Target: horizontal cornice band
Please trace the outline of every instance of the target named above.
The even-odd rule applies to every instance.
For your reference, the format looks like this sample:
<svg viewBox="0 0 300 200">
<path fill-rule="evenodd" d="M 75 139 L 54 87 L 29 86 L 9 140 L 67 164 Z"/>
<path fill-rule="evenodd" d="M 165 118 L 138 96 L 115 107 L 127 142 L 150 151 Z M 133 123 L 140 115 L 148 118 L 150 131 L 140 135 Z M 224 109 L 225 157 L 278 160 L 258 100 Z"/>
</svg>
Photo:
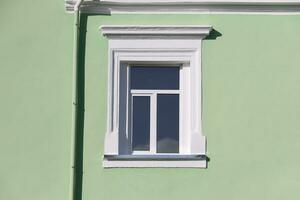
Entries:
<svg viewBox="0 0 300 200">
<path fill-rule="evenodd" d="M 110 38 L 124 38 L 124 37 L 128 38 L 132 37 L 136 38 L 140 37 L 147 38 L 159 38 L 164 37 L 171 38 L 178 37 L 185 38 L 189 37 L 200 38 L 204 38 L 209 34 L 213 27 L 209 26 L 194 26 L 190 25 L 180 26 L 175 26 L 147 25 L 140 26 L 132 25 L 104 25 L 99 28 L 103 35 Z"/>
<path fill-rule="evenodd" d="M 96 0 L 92 1 L 84 1 L 81 7 L 81 11 L 86 13 L 101 14 L 135 13 L 295 13 L 300 14 L 300 0 L 257 0 L 253 1 L 249 0 L 147 0 L 149 1 L 141 0 L 107 0 L 103 1 Z M 69 12 L 73 12 L 76 0 L 66 0 L 66 10 Z"/>
</svg>

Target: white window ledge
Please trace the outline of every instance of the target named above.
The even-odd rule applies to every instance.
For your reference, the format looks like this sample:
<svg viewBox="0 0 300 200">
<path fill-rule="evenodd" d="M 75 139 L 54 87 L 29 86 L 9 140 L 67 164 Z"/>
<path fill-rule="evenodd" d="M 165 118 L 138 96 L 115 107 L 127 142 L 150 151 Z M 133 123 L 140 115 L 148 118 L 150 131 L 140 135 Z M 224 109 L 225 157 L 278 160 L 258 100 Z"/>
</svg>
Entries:
<svg viewBox="0 0 300 200">
<path fill-rule="evenodd" d="M 165 168 L 185 168 L 183 167 L 190 168 L 206 168 L 207 166 L 207 157 L 204 155 L 110 155 L 112 156 L 107 155 L 105 156 L 104 157 L 103 166 L 106 168 L 113 168 L 120 167 L 118 168 L 129 167 L 135 167 L 139 168 L 143 167 L 156 168 L 154 167 Z"/>
</svg>

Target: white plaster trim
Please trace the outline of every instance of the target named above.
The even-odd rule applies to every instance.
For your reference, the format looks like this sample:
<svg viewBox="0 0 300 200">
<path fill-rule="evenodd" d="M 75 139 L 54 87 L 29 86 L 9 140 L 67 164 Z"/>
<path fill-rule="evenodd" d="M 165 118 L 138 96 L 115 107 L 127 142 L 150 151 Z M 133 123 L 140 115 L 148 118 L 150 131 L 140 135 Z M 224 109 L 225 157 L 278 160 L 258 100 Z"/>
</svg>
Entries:
<svg viewBox="0 0 300 200">
<path fill-rule="evenodd" d="M 188 4 L 195 3 L 204 3 L 202 4 L 213 3 L 218 4 L 222 3 L 231 4 L 239 4 L 243 3 L 252 4 L 291 4 L 300 3 L 300 0 L 101 0 L 99 1 L 105 3 L 124 4 L 138 4 L 136 3 L 143 4 L 155 4 L 174 3 Z"/>
<path fill-rule="evenodd" d="M 161 26 L 146 25 L 140 26 L 130 25 L 110 26 L 106 25 L 100 27 L 101 31 L 104 36 L 111 37 L 115 36 L 120 38 L 133 36 L 134 37 L 163 37 L 165 36 L 169 38 L 176 37 L 185 37 L 185 38 L 189 36 L 201 37 L 205 37 L 209 34 L 213 27 L 209 26 L 165 26 L 167 25 Z"/>
<path fill-rule="evenodd" d="M 133 63 L 143 63 L 160 64 L 164 63 L 171 64 L 183 64 L 182 75 L 185 81 L 180 87 L 183 93 L 182 105 L 186 106 L 181 120 L 183 129 L 181 131 L 184 135 L 183 145 L 180 144 L 180 154 L 188 155 L 197 154 L 205 155 L 206 149 L 206 137 L 202 134 L 201 97 L 201 53 L 202 39 L 207 36 L 212 28 L 211 26 L 109 26 L 103 26 L 99 29 L 109 38 L 109 50 L 108 107 L 108 117 L 107 132 L 105 138 L 105 144 L 104 155 L 131 155 L 130 149 L 122 147 L 122 141 L 128 141 L 128 131 L 124 124 L 120 126 L 120 116 L 127 116 L 127 111 L 119 111 L 124 108 L 119 106 L 124 104 L 124 102 L 120 102 L 120 98 L 125 99 L 123 95 L 129 95 L 123 92 L 126 90 L 126 79 L 122 75 L 122 71 L 129 65 Z M 166 165 L 170 161 L 148 161 L 144 164 L 145 161 L 118 161 L 104 160 L 104 166 L 115 167 L 137 167 L 141 166 L 152 167 L 182 167 L 188 167 L 193 165 L 196 167 L 206 166 L 206 161 L 194 161 L 189 164 L 183 164 L 187 161 L 178 161 L 178 165 L 176 165 L 177 161 Z M 166 34 L 170 30 L 170 35 Z M 124 82 L 120 83 L 121 78 Z M 124 142 L 124 145 L 129 145 Z"/>
<path fill-rule="evenodd" d="M 103 167 L 106 168 L 133 168 L 131 167 L 140 168 L 207 168 L 207 161 L 205 160 L 179 160 L 169 161 L 171 160 L 166 161 L 148 160 L 150 161 L 145 160 L 141 161 L 121 161 L 115 160 L 115 161 L 104 159 L 103 162 Z"/>
<path fill-rule="evenodd" d="M 226 0 L 147 0 L 105 0 L 103 1 L 97 0 L 95 1 L 85 1 L 81 7 L 81 11 L 86 13 L 107 14 L 128 14 L 132 13 L 147 14 L 178 13 L 182 14 L 195 13 L 218 13 L 227 14 L 235 13 L 242 14 L 246 13 L 253 14 L 290 14 L 300 14 L 300 0 Z M 66 11 L 73 12 L 76 0 L 66 0 Z"/>
</svg>

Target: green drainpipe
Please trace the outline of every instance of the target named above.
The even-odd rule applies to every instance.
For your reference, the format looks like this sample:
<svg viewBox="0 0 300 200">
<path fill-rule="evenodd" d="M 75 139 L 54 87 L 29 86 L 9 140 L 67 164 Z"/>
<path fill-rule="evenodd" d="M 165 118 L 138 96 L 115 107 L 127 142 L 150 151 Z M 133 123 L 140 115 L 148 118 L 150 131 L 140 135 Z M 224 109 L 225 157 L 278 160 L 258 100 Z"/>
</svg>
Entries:
<svg viewBox="0 0 300 200">
<path fill-rule="evenodd" d="M 84 0 L 77 0 L 76 4 L 74 7 L 75 24 L 74 29 L 74 52 L 73 57 L 74 55 L 73 72 L 73 98 L 72 121 L 72 133 L 71 140 L 72 138 L 71 151 L 71 165 L 70 190 L 70 200 L 82 200 L 82 167 L 78 165 L 78 162 L 82 162 L 80 157 L 78 154 L 78 143 L 80 139 L 80 127 L 77 122 L 80 120 L 80 116 L 81 112 L 84 112 L 84 108 L 81 107 L 79 92 L 80 94 L 79 83 L 80 83 L 79 78 L 79 71 L 80 73 L 79 66 L 79 52 L 80 44 L 79 46 L 80 38 L 80 21 L 81 19 L 80 6 Z"/>
</svg>

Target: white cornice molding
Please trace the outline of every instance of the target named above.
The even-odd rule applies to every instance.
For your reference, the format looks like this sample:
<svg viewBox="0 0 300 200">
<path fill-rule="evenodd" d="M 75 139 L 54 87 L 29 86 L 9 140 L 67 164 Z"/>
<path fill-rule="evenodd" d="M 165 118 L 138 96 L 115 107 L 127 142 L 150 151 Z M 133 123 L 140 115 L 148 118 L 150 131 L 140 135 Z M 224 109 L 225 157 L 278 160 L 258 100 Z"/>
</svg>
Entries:
<svg viewBox="0 0 300 200">
<path fill-rule="evenodd" d="M 90 1 L 84 1 L 81 7 L 81 11 L 86 13 L 105 14 L 132 13 L 202 13 L 272 13 L 293 13 L 300 14 L 300 0 L 94 0 Z M 77 0 L 66 0 L 66 10 L 72 12 Z"/>
<path fill-rule="evenodd" d="M 166 38 L 164 37 L 173 38 L 179 38 L 177 37 L 185 38 L 189 37 L 189 38 L 193 37 L 194 38 L 204 38 L 209 35 L 210 31 L 212 30 L 212 26 L 173 26 L 145 25 L 141 26 L 129 25 L 104 25 L 100 27 L 100 30 L 104 36 L 111 38 L 116 38 L 133 37 L 138 38 L 136 37 L 151 38 Z"/>
<path fill-rule="evenodd" d="M 273 4 L 271 5 L 278 4 L 286 4 L 284 5 L 291 4 L 299 4 L 300 2 L 299 0 L 101 0 L 99 1 L 108 4 L 108 3 L 115 4 L 165 4 L 255 4 L 253 5 L 262 4 Z"/>
</svg>

